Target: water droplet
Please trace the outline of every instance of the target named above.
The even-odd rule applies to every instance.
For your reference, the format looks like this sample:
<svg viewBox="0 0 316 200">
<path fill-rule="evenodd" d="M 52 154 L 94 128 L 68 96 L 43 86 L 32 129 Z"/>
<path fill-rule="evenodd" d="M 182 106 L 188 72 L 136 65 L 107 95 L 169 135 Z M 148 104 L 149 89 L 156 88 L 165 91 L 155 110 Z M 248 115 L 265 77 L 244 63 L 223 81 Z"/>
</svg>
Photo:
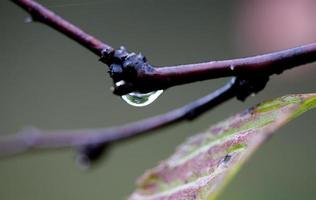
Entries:
<svg viewBox="0 0 316 200">
<path fill-rule="evenodd" d="M 157 90 L 159 91 L 148 92 L 150 93 L 145 93 L 133 92 L 122 96 L 122 99 L 129 104 L 133 106 L 140 107 L 146 106 L 150 104 L 156 100 L 163 92 L 163 90 Z"/>
<path fill-rule="evenodd" d="M 256 95 L 256 93 L 251 93 L 251 97 L 255 97 Z"/>
<path fill-rule="evenodd" d="M 230 69 L 233 70 L 234 70 L 235 66 L 234 65 L 230 65 Z"/>
</svg>

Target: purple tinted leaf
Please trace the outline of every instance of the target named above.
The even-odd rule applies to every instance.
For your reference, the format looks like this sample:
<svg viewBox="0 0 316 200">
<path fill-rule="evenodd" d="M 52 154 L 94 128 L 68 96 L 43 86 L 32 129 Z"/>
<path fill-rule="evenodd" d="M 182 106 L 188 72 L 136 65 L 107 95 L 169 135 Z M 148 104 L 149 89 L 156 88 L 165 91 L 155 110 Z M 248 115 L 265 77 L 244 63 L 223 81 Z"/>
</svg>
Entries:
<svg viewBox="0 0 316 200">
<path fill-rule="evenodd" d="M 291 95 L 285 96 L 269 101 L 260 104 L 242 113 L 236 115 L 210 128 L 206 132 L 194 136 L 190 138 L 183 144 L 179 146 L 174 154 L 166 160 L 161 162 L 158 166 L 146 172 L 138 181 L 138 189 L 128 198 L 131 200 L 172 200 L 215 199 L 221 190 L 237 171 L 249 156 L 274 132 L 279 128 L 304 112 L 316 106 L 316 94 L 305 94 L 301 95 Z"/>
</svg>

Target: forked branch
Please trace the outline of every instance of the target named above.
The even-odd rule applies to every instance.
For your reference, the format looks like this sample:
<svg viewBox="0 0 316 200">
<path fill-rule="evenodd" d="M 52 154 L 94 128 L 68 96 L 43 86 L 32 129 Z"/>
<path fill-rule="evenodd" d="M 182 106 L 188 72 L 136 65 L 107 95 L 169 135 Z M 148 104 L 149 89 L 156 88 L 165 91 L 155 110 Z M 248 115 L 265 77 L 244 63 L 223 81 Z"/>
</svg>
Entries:
<svg viewBox="0 0 316 200">
<path fill-rule="evenodd" d="M 144 92 L 148 92 L 160 89 L 166 89 L 173 86 L 184 84 L 210 79 L 233 76 L 269 76 L 273 74 L 278 74 L 288 69 L 312 62 L 316 61 L 316 43 L 263 55 L 245 58 L 218 61 L 214 61 L 202 63 L 173 66 L 161 67 L 157 68 L 149 64 L 145 57 L 140 54 L 131 53 L 127 52 L 124 48 L 116 50 L 107 44 L 83 31 L 79 28 L 67 21 L 43 6 L 32 0 L 11 0 L 25 10 L 30 13 L 34 20 L 45 24 L 55 29 L 76 41 L 97 55 L 101 57 L 100 60 L 110 66 L 109 71 L 114 82 L 123 81 L 124 84 L 114 85 L 114 94 L 121 95 L 135 91 Z"/>
<path fill-rule="evenodd" d="M 270 75 L 282 73 L 285 70 L 308 63 L 316 61 L 316 43 L 273 53 L 264 55 L 245 58 L 175 66 L 163 67 L 157 68 L 150 65 L 146 58 L 142 54 L 129 53 L 125 48 L 115 49 L 83 31 L 79 28 L 57 15 L 43 6 L 32 0 L 11 0 L 25 10 L 30 13 L 34 21 L 41 22 L 55 29 L 79 43 L 100 57 L 100 60 L 108 65 L 110 74 L 115 84 L 114 94 L 121 95 L 136 91 L 141 92 L 147 92 L 202 80 L 232 76 L 236 76 L 228 84 L 211 94 L 181 108 L 171 111 L 167 113 L 118 127 L 102 129 L 92 129 L 72 131 L 42 131 L 35 129 L 26 130 L 19 134 L 0 139 L 0 155 L 7 155 L 24 152 L 31 149 L 59 148 L 64 147 L 88 147 L 92 145 L 96 149 L 105 145 L 110 144 L 143 134 L 148 132 L 180 121 L 193 119 L 201 114 L 222 103 L 236 96 L 239 100 L 244 100 L 252 93 L 256 93 L 263 89 L 268 81 Z"/>
</svg>

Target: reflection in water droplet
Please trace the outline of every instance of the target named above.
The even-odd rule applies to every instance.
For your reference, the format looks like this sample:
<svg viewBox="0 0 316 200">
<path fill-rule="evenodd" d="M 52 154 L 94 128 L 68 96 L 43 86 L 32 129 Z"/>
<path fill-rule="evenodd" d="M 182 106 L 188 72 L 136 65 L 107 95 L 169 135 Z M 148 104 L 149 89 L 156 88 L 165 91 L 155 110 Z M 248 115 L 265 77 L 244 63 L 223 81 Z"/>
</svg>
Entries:
<svg viewBox="0 0 316 200">
<path fill-rule="evenodd" d="M 140 107 L 146 106 L 150 104 L 156 100 L 163 92 L 163 90 L 157 90 L 159 91 L 148 92 L 150 93 L 145 93 L 133 92 L 122 96 L 122 99 L 125 101 L 129 104 L 133 106 Z"/>
</svg>

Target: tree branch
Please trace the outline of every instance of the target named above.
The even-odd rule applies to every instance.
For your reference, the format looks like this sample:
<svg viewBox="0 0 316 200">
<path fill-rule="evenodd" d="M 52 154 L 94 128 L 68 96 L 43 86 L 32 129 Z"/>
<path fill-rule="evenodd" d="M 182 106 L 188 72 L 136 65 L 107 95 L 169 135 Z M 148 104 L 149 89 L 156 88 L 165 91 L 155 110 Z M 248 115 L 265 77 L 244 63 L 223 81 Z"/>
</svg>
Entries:
<svg viewBox="0 0 316 200">
<path fill-rule="evenodd" d="M 26 11 L 32 16 L 32 20 L 40 22 L 47 25 L 51 27 L 72 39 L 88 49 L 94 53 L 99 56 L 105 56 L 110 55 L 110 53 L 115 50 L 110 46 L 106 44 L 94 37 L 85 32 L 79 28 L 56 14 L 35 1 L 31 0 L 10 0 L 22 8 Z"/>
<path fill-rule="evenodd" d="M 129 75 L 121 76 L 124 77 L 129 76 L 129 79 L 120 78 L 127 83 L 123 85 L 116 86 L 114 90 L 115 94 L 120 95 L 135 91 L 141 91 L 145 92 L 162 89 L 166 89 L 173 86 L 222 77 L 237 76 L 268 76 L 281 73 L 285 70 L 312 62 L 316 61 L 316 43 L 306 45 L 290 49 L 267 54 L 251 57 L 228 60 L 214 61 L 203 63 L 192 64 L 154 68 L 150 70 L 144 70 L 136 69 L 134 75 L 131 75 L 126 72 L 122 71 L 121 73 L 125 73 Z M 121 81 L 119 79 L 115 81 Z"/>
<path fill-rule="evenodd" d="M 116 50 L 92 36 L 86 33 L 79 28 L 67 21 L 41 5 L 32 0 L 10 0 L 18 5 L 31 14 L 34 20 L 41 22 L 55 29 L 76 41 L 97 55 L 101 57 L 101 61 L 109 65 L 110 69 L 109 71 L 114 83 L 120 82 L 125 84 L 114 84 L 114 94 L 121 95 L 136 91 L 145 93 L 156 90 L 169 88 L 173 86 L 190 83 L 198 81 L 223 77 L 236 76 L 250 77 L 251 76 L 268 76 L 281 73 L 285 70 L 308 63 L 316 61 L 316 43 L 263 55 L 245 58 L 236 59 L 193 64 L 163 67 L 154 67 L 148 63 L 146 58 L 140 54 L 130 53 L 124 48 Z"/>
<path fill-rule="evenodd" d="M 69 147 L 77 147 L 91 145 L 98 146 L 117 142 L 147 133 L 150 131 L 170 125 L 179 122 L 186 120 L 192 120 L 223 102 L 227 101 L 237 95 L 239 91 L 244 89 L 239 80 L 234 78 L 221 88 L 212 93 L 189 104 L 164 114 L 132 123 L 117 127 L 101 129 L 91 129 L 67 131 L 42 131 L 38 129 L 26 129 L 17 134 L 0 138 L 0 155 L 5 156 L 25 152 L 32 149 L 51 149 Z"/>
<path fill-rule="evenodd" d="M 39 149 L 69 147 L 86 147 L 90 151 L 96 151 L 100 153 L 106 144 L 110 144 L 143 134 L 156 129 L 178 122 L 185 120 L 191 120 L 210 109 L 225 101 L 236 96 L 239 100 L 244 100 L 252 93 L 256 93 L 263 89 L 268 81 L 270 75 L 282 73 L 285 70 L 308 63 L 316 61 L 316 43 L 264 55 L 245 58 L 175 66 L 163 67 L 158 68 L 150 65 L 146 58 L 140 54 L 130 53 L 123 47 L 117 50 L 88 34 L 72 24 L 41 5 L 32 0 L 10 0 L 30 13 L 34 21 L 41 22 L 53 28 L 77 42 L 99 56 L 101 61 L 108 65 L 110 74 L 114 82 L 114 94 L 121 95 L 136 91 L 141 92 L 147 92 L 193 82 L 222 77 L 235 76 L 228 84 L 213 93 L 185 106 L 167 113 L 118 127 L 103 129 L 92 129 L 72 131 L 42 131 L 35 129 L 22 131 L 22 134 L 19 134 L 0 139 L 0 154 L 5 155 L 24 152 L 31 149 Z"/>
</svg>

